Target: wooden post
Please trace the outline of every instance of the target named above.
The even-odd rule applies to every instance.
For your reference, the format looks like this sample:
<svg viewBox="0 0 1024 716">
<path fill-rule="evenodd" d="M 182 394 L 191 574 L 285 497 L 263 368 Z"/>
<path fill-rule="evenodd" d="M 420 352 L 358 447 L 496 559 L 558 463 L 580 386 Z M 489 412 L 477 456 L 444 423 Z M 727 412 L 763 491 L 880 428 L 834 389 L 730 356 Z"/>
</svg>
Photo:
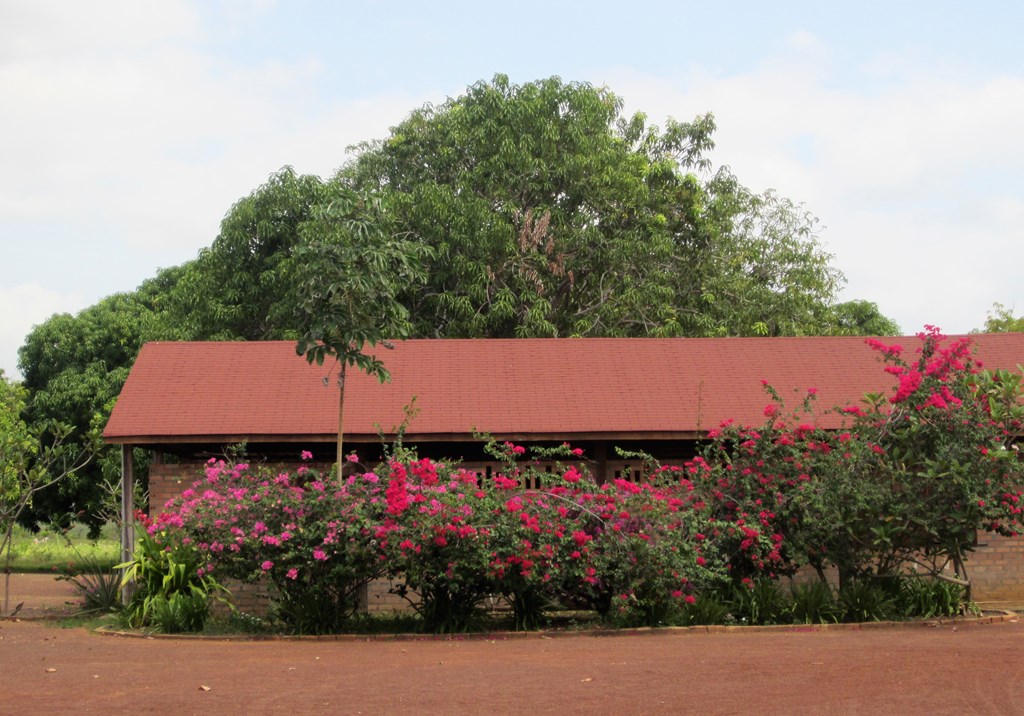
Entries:
<svg viewBox="0 0 1024 716">
<path fill-rule="evenodd" d="M 132 559 L 135 547 L 134 488 L 133 459 L 133 451 L 131 445 L 122 445 L 121 514 L 121 562 L 127 562 Z M 127 583 L 122 588 L 122 603 L 127 604 L 130 600 L 134 591 L 134 583 Z"/>
<path fill-rule="evenodd" d="M 595 446 L 593 458 L 596 462 L 594 477 L 598 485 L 603 485 L 607 480 L 607 472 L 608 468 L 607 463 L 608 450 L 607 441 L 600 441 Z"/>
<path fill-rule="evenodd" d="M 347 364 L 343 358 L 340 362 L 340 367 L 338 380 L 339 392 L 338 426 L 337 449 L 337 479 L 341 482 L 343 475 L 344 460 L 343 451 L 343 419 L 345 388 L 346 370 Z"/>
</svg>

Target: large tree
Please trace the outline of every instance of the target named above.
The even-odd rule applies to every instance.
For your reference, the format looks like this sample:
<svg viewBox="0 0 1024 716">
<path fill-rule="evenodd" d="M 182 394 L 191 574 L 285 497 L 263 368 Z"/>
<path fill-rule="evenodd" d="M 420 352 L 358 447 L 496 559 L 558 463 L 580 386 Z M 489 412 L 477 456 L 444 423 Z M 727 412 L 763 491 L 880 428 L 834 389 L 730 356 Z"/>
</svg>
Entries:
<svg viewBox="0 0 1024 716">
<path fill-rule="evenodd" d="M 417 334 L 442 336 L 705 335 L 822 333 L 831 330 L 829 307 L 843 278 L 816 240 L 813 216 L 773 194 L 754 195 L 723 170 L 705 180 L 714 122 L 707 114 L 687 123 L 669 120 L 664 130 L 648 124 L 643 114 L 622 115 L 622 100 L 609 90 L 553 78 L 516 86 L 501 76 L 471 86 L 463 96 L 416 110 L 385 139 L 359 146 L 357 158 L 341 171 L 339 178 L 386 193 L 401 225 L 436 250 L 426 289 L 407 295 Z"/>
<path fill-rule="evenodd" d="M 166 304 L 168 294 L 185 268 L 176 267 L 162 271 L 132 292 L 111 295 L 75 315 L 64 313 L 54 315 L 31 330 L 19 352 L 19 364 L 29 398 L 26 416 L 30 426 L 36 428 L 56 421 L 73 427 L 61 440 L 70 449 L 81 448 L 91 428 L 104 424 L 143 341 L 182 337 L 166 327 Z M 35 496 L 30 507 L 20 514 L 24 522 L 79 519 L 98 529 L 104 516 L 103 502 L 109 497 L 104 487 L 119 467 L 119 454 L 105 447 L 85 469 L 78 470 Z"/>
<path fill-rule="evenodd" d="M 991 311 L 988 313 L 983 330 L 985 332 L 1024 332 L 1024 316 L 1016 317 L 1011 309 L 998 302 L 995 302 Z"/>
<path fill-rule="evenodd" d="M 384 139 L 359 145 L 355 158 L 329 181 L 283 169 L 228 210 L 215 241 L 193 261 L 161 272 L 133 292 L 106 298 L 77 315 L 59 314 L 32 330 L 18 356 L 31 406 L 29 424 L 56 418 L 75 425 L 72 441 L 85 434 L 96 415 L 104 418 L 144 340 L 304 339 L 314 358 L 337 354 L 346 366 L 365 344 L 390 336 L 450 337 L 775 335 L 896 332 L 873 304 L 834 302 L 843 278 L 817 240 L 815 217 L 786 198 L 747 190 L 725 169 L 713 170 L 708 159 L 715 124 L 709 115 L 652 127 L 643 114 L 623 115 L 623 101 L 609 90 L 553 78 L 517 85 L 500 75 L 469 87 L 463 96 L 415 110 Z M 87 470 L 36 498 L 33 518 L 65 514 L 96 515 L 104 476 L 117 469 L 109 451 Z M 346 324 L 344 303 L 361 293 L 366 299 L 351 305 L 369 310 L 382 295 L 402 310 L 373 317 L 370 310 Z M 354 268 L 383 255 L 376 273 Z"/>
<path fill-rule="evenodd" d="M 299 227 L 310 218 L 315 208 L 331 200 L 332 185 L 313 175 L 299 175 L 290 167 L 285 167 L 269 177 L 268 181 L 232 206 L 222 221 L 219 234 L 186 269 L 168 298 L 170 327 L 191 340 L 262 340 L 294 337 L 296 329 L 290 279 L 285 266 L 299 240 Z"/>
</svg>

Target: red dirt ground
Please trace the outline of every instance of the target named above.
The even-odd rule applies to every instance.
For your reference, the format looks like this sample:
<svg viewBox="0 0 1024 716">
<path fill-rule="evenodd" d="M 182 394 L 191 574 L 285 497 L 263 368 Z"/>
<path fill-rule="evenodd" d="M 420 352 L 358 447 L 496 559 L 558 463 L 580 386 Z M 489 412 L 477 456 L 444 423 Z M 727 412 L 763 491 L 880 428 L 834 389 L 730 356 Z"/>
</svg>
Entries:
<svg viewBox="0 0 1024 716">
<path fill-rule="evenodd" d="M 102 714 L 129 708 L 134 713 L 532 713 L 611 713 L 964 714 L 1024 714 L 1017 682 L 1024 666 L 1024 622 L 795 631 L 661 632 L 647 635 L 585 636 L 409 641 L 323 641 L 311 640 L 233 641 L 103 636 L 81 629 L 63 629 L 43 621 L 0 621 L 0 712 L 18 714 L 69 712 Z"/>
</svg>

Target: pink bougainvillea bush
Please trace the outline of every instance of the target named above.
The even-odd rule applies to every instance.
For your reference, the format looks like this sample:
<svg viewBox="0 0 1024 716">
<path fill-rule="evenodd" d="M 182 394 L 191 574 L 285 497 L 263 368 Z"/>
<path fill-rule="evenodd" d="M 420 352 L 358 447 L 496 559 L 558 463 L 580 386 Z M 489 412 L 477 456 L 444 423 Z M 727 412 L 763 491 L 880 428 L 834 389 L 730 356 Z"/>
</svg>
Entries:
<svg viewBox="0 0 1024 716">
<path fill-rule="evenodd" d="M 201 572 L 248 581 L 267 580 L 273 586 L 274 612 L 286 625 L 299 632 L 329 632 L 339 630 L 357 610 L 360 587 L 386 571 L 376 542 L 384 536 L 381 516 L 385 505 L 382 486 L 373 472 L 357 475 L 340 482 L 303 466 L 294 472 L 277 472 L 212 459 L 206 466 L 205 475 L 179 497 L 171 500 L 156 518 L 151 529 L 167 530 L 203 555 Z"/>
<path fill-rule="evenodd" d="M 783 574 L 807 564 L 823 575 L 826 567 L 837 566 L 841 587 L 858 578 L 900 575 L 909 569 L 967 584 L 965 562 L 979 531 L 988 530 L 1011 536 L 1022 530 L 1021 491 L 1024 475 L 1016 441 L 1022 429 L 1020 374 L 1004 371 L 988 372 L 974 359 L 969 338 L 949 340 L 933 327 L 920 335 L 922 346 L 910 356 L 903 347 L 869 339 L 867 344 L 879 354 L 881 369 L 897 378 L 891 394 L 867 394 L 863 404 L 833 408 L 846 422 L 839 430 L 820 430 L 814 411 L 816 388 L 809 388 L 798 409 L 788 414 L 782 399 L 769 385 L 765 387 L 772 400 L 765 408 L 765 422 L 757 427 L 723 424 L 697 463 L 718 516 L 738 524 L 755 521 L 778 542 L 774 567 Z M 744 558 L 730 561 L 736 577 L 763 566 Z"/>
<path fill-rule="evenodd" d="M 538 627 L 542 611 L 553 604 L 586 606 L 622 623 L 663 624 L 693 599 L 693 593 L 724 577 L 724 565 L 701 531 L 714 533 L 691 486 L 683 480 L 657 487 L 617 481 L 599 487 L 585 469 L 567 461 L 581 456 L 567 446 L 528 453 L 520 446 L 492 444 L 493 454 L 506 460 L 505 470 L 487 478 L 426 460 L 391 461 L 388 480 L 385 561 L 419 597 L 416 605 L 427 629 L 439 631 L 472 627 L 486 599 L 501 595 L 510 603 L 517 628 Z M 536 474 L 537 459 L 548 461 L 559 456 L 568 459 L 551 473 Z M 524 490 L 522 484 L 538 484 L 537 477 L 545 481 L 542 489 Z"/>
<path fill-rule="evenodd" d="M 250 581 L 264 579 L 273 584 L 274 613 L 294 631 L 321 632 L 339 630 L 356 610 L 358 590 L 370 579 L 385 575 L 397 578 L 428 631 L 454 631 L 475 627 L 488 600 L 507 598 L 519 628 L 536 627 L 543 609 L 555 604 L 590 607 L 619 623 L 666 624 L 694 599 L 694 594 L 725 578 L 725 556 L 716 542 L 732 529 L 709 519 L 707 507 L 686 478 L 664 479 L 657 485 L 617 481 L 599 486 L 578 464 L 567 464 L 553 475 L 543 474 L 548 483 L 538 491 L 519 487 L 537 466 L 519 446 L 510 446 L 506 471 L 487 478 L 401 450 L 376 471 L 352 475 L 341 482 L 308 469 L 278 473 L 211 460 L 204 477 L 168 504 L 152 525 L 199 551 L 204 573 Z M 566 446 L 565 456 L 579 458 Z"/>
<path fill-rule="evenodd" d="M 826 568 L 837 567 L 842 587 L 913 571 L 967 585 L 965 562 L 979 530 L 1012 535 L 1022 530 L 1022 463 L 1015 442 L 1024 425 L 1020 374 L 982 371 L 966 339 L 950 340 L 929 328 L 917 353 L 870 339 L 869 344 L 895 382 L 891 394 L 866 395 L 863 404 L 831 408 L 843 419 L 840 429 L 820 429 L 813 385 L 799 395 L 792 411 L 769 384 L 763 424 L 748 427 L 728 421 L 713 432 L 698 456 L 677 466 L 650 465 L 644 482 L 613 480 L 599 486 L 587 471 L 584 452 L 568 445 L 536 449 L 490 440 L 486 449 L 505 466 L 489 478 L 396 446 L 382 465 L 340 480 L 305 467 L 283 473 L 211 460 L 203 477 L 156 518 L 153 527 L 198 550 L 203 573 L 246 580 L 266 579 L 273 585 L 274 611 L 292 630 L 309 632 L 338 631 L 356 611 L 360 587 L 376 577 L 391 576 L 421 616 L 424 630 L 443 631 L 473 629 L 489 601 L 506 599 L 518 628 L 535 628 L 549 605 L 590 608 L 617 624 L 687 623 L 710 592 L 738 590 L 742 601 L 764 602 L 770 593 L 760 586 L 807 565 L 824 577 Z"/>
</svg>

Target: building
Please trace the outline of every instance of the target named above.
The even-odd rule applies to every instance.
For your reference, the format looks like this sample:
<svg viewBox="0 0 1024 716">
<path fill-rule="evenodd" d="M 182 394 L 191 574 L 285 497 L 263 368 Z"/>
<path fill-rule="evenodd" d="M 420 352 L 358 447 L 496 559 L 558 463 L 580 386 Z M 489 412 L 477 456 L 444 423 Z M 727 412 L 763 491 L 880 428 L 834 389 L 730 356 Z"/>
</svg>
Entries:
<svg viewBox="0 0 1024 716">
<path fill-rule="evenodd" d="M 459 459 L 475 469 L 490 470 L 478 433 L 521 443 L 569 443 L 584 450 L 598 480 L 630 473 L 637 466 L 619 457 L 614 448 L 645 451 L 666 462 L 690 458 L 697 441 L 726 419 L 759 425 L 768 400 L 761 383 L 766 381 L 795 408 L 811 388 L 817 389 L 818 427 L 838 428 L 840 419 L 827 408 L 858 403 L 865 392 L 888 392 L 894 380 L 882 370 L 879 357 L 860 337 L 797 337 L 793 338 L 413 340 L 396 342 L 393 350 L 377 349 L 393 380 L 383 384 L 354 370 L 348 371 L 344 416 L 344 444 L 369 464 L 405 421 L 404 443 L 417 446 L 421 455 Z M 151 450 L 150 501 L 157 508 L 192 482 L 201 463 L 244 441 L 250 455 L 273 462 L 294 462 L 303 449 L 332 463 L 338 422 L 338 392 L 333 365 L 311 365 L 295 353 L 294 342 L 161 342 L 145 344 L 134 365 L 103 435 L 109 443 Z M 994 537 L 969 561 L 975 596 L 978 600 L 1024 600 L 1024 540 Z M 1015 368 L 1024 362 L 1024 334 L 986 334 L 973 336 L 979 358 L 990 368 Z M 125 474 L 132 475 L 131 450 L 125 450 Z M 907 351 L 921 342 L 916 338 L 900 338 Z"/>
</svg>

